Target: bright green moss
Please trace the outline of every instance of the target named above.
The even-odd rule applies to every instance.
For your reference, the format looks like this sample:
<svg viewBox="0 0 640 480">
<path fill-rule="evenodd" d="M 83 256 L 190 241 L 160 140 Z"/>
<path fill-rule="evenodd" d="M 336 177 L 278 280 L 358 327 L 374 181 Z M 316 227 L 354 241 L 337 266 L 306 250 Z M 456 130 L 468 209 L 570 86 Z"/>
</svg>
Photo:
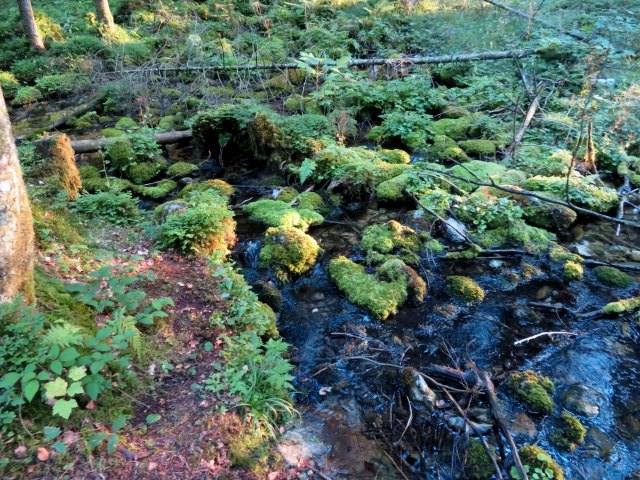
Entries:
<svg viewBox="0 0 640 480">
<path fill-rule="evenodd" d="M 409 154 L 403 150 L 397 149 L 381 149 L 379 152 L 380 159 L 388 163 L 395 164 L 411 164 L 411 158 Z"/>
<path fill-rule="evenodd" d="M 127 133 L 122 130 L 114 128 L 106 128 L 102 129 L 101 134 L 106 138 L 115 138 L 125 136 L 126 134 Z"/>
<path fill-rule="evenodd" d="M 338 287 L 352 303 L 367 309 L 378 318 L 383 320 L 396 313 L 398 309 L 407 299 L 407 286 L 404 278 L 388 282 L 378 280 L 374 275 L 367 273 L 364 267 L 349 260 L 342 256 L 331 260 L 329 267 L 329 274 Z"/>
<path fill-rule="evenodd" d="M 106 159 L 112 168 L 121 171 L 126 170 L 130 163 L 134 161 L 136 157 L 135 151 L 129 139 L 125 137 L 113 138 L 107 144 L 105 154 Z"/>
<path fill-rule="evenodd" d="M 404 173 L 381 183 L 376 188 L 376 196 L 379 201 L 393 203 L 402 201 L 406 199 L 407 195 L 406 191 L 414 178 L 414 176 L 409 173 Z"/>
<path fill-rule="evenodd" d="M 631 312 L 635 310 L 640 309 L 640 297 L 634 297 L 627 299 L 609 303 L 602 309 L 603 313 L 608 314 L 619 314 L 624 313 Z"/>
<path fill-rule="evenodd" d="M 553 480 L 564 480 L 564 474 L 562 469 L 554 459 L 543 449 L 537 446 L 529 445 L 525 445 L 519 449 L 519 455 L 523 464 L 529 466 L 531 471 L 535 471 L 536 467 L 543 470 L 550 469 L 553 473 Z"/>
<path fill-rule="evenodd" d="M 563 263 L 561 262 L 571 261 L 577 263 L 581 263 L 584 259 L 580 256 L 576 254 L 571 253 L 565 248 L 557 244 L 552 244 L 549 253 L 549 257 L 552 262 Z"/>
<path fill-rule="evenodd" d="M 115 126 L 116 129 L 125 130 L 133 130 L 139 128 L 139 127 L 138 123 L 134 120 L 128 117 L 121 117 L 117 122 Z"/>
<path fill-rule="evenodd" d="M 157 126 L 159 130 L 164 131 L 170 131 L 175 130 L 178 120 L 177 116 L 173 115 L 169 115 L 161 118 Z"/>
<path fill-rule="evenodd" d="M 392 282 L 400 279 L 404 279 L 406 284 L 408 299 L 411 303 L 416 304 L 423 301 L 427 293 L 427 287 L 426 283 L 414 269 L 405 264 L 401 259 L 397 258 L 391 257 L 376 270 L 376 278 L 381 281 Z"/>
<path fill-rule="evenodd" d="M 165 179 L 152 186 L 135 186 L 134 189 L 136 193 L 142 196 L 155 200 L 161 200 L 168 196 L 169 194 L 177 188 L 177 184 L 174 180 Z"/>
<path fill-rule="evenodd" d="M 180 178 L 184 177 L 189 176 L 198 171 L 198 166 L 194 164 L 186 162 L 178 162 L 171 165 L 170 166 L 167 171 L 167 176 L 171 178 Z"/>
<path fill-rule="evenodd" d="M 582 279 L 584 272 L 583 266 L 579 263 L 569 260 L 565 262 L 563 269 L 563 274 L 565 279 L 570 281 L 573 280 L 578 281 Z"/>
<path fill-rule="evenodd" d="M 308 210 L 316 212 L 322 215 L 328 214 L 330 210 L 329 206 L 327 205 L 321 195 L 315 192 L 303 192 L 298 195 L 296 208 L 303 210 Z"/>
<path fill-rule="evenodd" d="M 285 202 L 289 203 L 293 201 L 298 197 L 299 193 L 294 187 L 287 186 L 281 189 L 280 193 L 277 195 L 276 199 Z"/>
<path fill-rule="evenodd" d="M 465 464 L 465 472 L 468 478 L 479 480 L 484 480 L 491 479 L 495 472 L 495 468 L 491 459 L 487 453 L 481 441 L 476 439 L 472 438 L 468 449 L 466 453 Z M 494 448 L 489 447 L 494 451 L 495 454 Z"/>
<path fill-rule="evenodd" d="M 43 98 L 43 94 L 37 88 L 28 86 L 26 87 L 22 87 L 18 89 L 11 103 L 12 106 L 22 106 L 29 105 L 38 101 Z"/>
<path fill-rule="evenodd" d="M 471 115 L 469 111 L 464 107 L 459 105 L 451 104 L 445 107 L 441 115 L 443 119 L 444 118 L 455 119 L 465 117 Z"/>
<path fill-rule="evenodd" d="M 422 241 L 419 235 L 412 229 L 401 224 L 394 219 L 384 224 L 377 224 L 368 226 L 364 231 L 360 244 L 360 248 L 366 253 L 368 262 L 371 263 L 377 258 L 384 258 L 384 255 L 391 254 L 397 255 L 405 261 L 414 264 L 418 262 L 422 245 Z"/>
<path fill-rule="evenodd" d="M 579 206 L 585 207 L 600 212 L 606 212 L 618 204 L 618 196 L 615 190 L 607 187 L 600 187 L 590 183 L 584 179 L 572 177 L 569 183 L 569 200 Z M 566 177 L 549 177 L 535 176 L 527 179 L 521 186 L 527 190 L 539 192 L 547 192 L 560 197 L 564 199 L 566 188 Z"/>
<path fill-rule="evenodd" d="M 314 211 L 303 209 L 295 209 L 285 202 L 278 200 L 261 199 L 255 202 L 249 203 L 243 208 L 244 212 L 248 214 L 250 219 L 254 221 L 270 227 L 296 227 L 305 231 L 311 226 L 320 224 L 324 222 L 324 217 Z"/>
<path fill-rule="evenodd" d="M 628 287 L 634 283 L 633 277 L 622 271 L 614 267 L 605 266 L 595 267 L 594 272 L 598 280 L 604 284 L 615 287 L 624 288 Z"/>
<path fill-rule="evenodd" d="M 538 204 L 532 203 L 523 209 L 524 214 L 523 217 L 529 224 L 538 227 L 560 231 L 567 230 L 577 219 L 577 214 L 573 209 L 560 205 L 556 205 L 548 203 Z"/>
<path fill-rule="evenodd" d="M 474 234 L 474 239 L 483 246 L 487 248 L 493 248 L 505 245 L 525 245 L 527 248 L 540 249 L 547 246 L 556 240 L 555 235 L 543 229 L 527 225 L 523 220 L 518 219 L 505 226 L 485 231 L 481 233 Z"/>
<path fill-rule="evenodd" d="M 460 146 L 465 153 L 471 156 L 478 157 L 491 157 L 495 156 L 496 152 L 496 147 L 495 142 L 489 140 L 481 139 L 475 140 L 467 140 L 458 142 L 458 146 Z"/>
<path fill-rule="evenodd" d="M 208 190 L 214 190 L 224 197 L 229 198 L 235 194 L 235 188 L 222 179 L 211 179 L 201 182 L 193 183 L 186 186 L 182 189 L 179 195 L 181 198 L 185 198 L 193 192 L 202 192 Z"/>
<path fill-rule="evenodd" d="M 150 181 L 158 175 L 162 170 L 163 165 L 159 162 L 142 162 L 136 164 L 129 168 L 127 175 L 131 181 L 138 185 L 144 184 Z"/>
<path fill-rule="evenodd" d="M 459 140 L 465 138 L 469 130 L 473 123 L 473 116 L 469 115 L 470 116 L 464 116 L 457 118 L 444 118 L 431 123 L 431 130 L 437 135 L 443 135 L 455 140 Z"/>
<path fill-rule="evenodd" d="M 453 139 L 444 135 L 435 135 L 432 141 L 432 145 L 428 148 L 429 158 L 433 161 L 440 161 L 455 160 L 465 162 L 470 160 L 462 148 L 459 147 Z"/>
<path fill-rule="evenodd" d="M 561 413 L 562 426 L 553 434 L 550 437 L 551 442 L 567 450 L 572 451 L 584 442 L 586 434 L 586 429 L 578 418 L 565 411 Z"/>
<path fill-rule="evenodd" d="M 458 299 L 466 303 L 474 303 L 483 301 L 485 297 L 485 290 L 472 279 L 470 277 L 454 275 L 447 277 L 447 289 L 449 293 Z"/>
<path fill-rule="evenodd" d="M 14 75 L 10 72 L 0 71 L 0 87 L 1 87 L 5 97 L 8 100 L 14 97 L 18 90 L 20 85 Z"/>
<path fill-rule="evenodd" d="M 273 227 L 266 230 L 259 256 L 261 263 L 274 269 L 279 279 L 285 281 L 292 275 L 299 275 L 309 270 L 316 262 L 320 249 L 314 238 L 298 229 L 293 227 Z"/>
<path fill-rule="evenodd" d="M 473 160 L 453 167 L 448 171 L 457 177 L 483 183 L 490 183 L 490 176 L 495 182 L 500 182 L 500 176 L 507 171 L 506 166 L 495 163 L 477 160 Z M 478 188 L 474 185 L 454 178 L 455 183 L 461 188 L 468 191 L 472 191 Z"/>
<path fill-rule="evenodd" d="M 554 392 L 555 388 L 551 380 L 547 377 L 540 376 L 530 369 L 525 371 L 513 373 L 508 380 L 506 384 L 508 390 L 530 410 L 535 413 L 550 414 L 553 409 L 553 401 L 550 394 Z"/>
</svg>

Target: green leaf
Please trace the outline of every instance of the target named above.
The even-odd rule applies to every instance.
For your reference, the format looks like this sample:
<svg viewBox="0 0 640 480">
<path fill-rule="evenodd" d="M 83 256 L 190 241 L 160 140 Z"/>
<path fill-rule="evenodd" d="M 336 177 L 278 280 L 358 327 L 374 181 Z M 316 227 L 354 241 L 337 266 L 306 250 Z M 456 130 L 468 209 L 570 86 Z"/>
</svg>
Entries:
<svg viewBox="0 0 640 480">
<path fill-rule="evenodd" d="M 57 378 L 53 381 L 47 382 L 44 386 L 47 398 L 52 399 L 58 397 L 62 397 L 66 395 L 68 384 L 63 378 Z"/>
<path fill-rule="evenodd" d="M 22 374 L 20 373 L 12 372 L 7 374 L 3 376 L 1 381 L 0 379 L 0 388 L 8 389 L 14 386 L 22 376 Z"/>
<path fill-rule="evenodd" d="M 105 364 L 105 362 L 101 360 L 97 360 L 99 361 L 94 361 L 90 366 L 90 370 L 93 374 L 97 374 L 99 372 L 104 368 Z"/>
<path fill-rule="evenodd" d="M 210 341 L 208 341 L 204 344 L 204 348 L 206 352 L 208 352 L 212 351 L 214 346 L 213 345 Z"/>
<path fill-rule="evenodd" d="M 84 393 L 84 389 L 81 383 L 79 382 L 73 382 L 69 387 L 67 391 L 67 395 L 71 397 L 80 394 Z"/>
<path fill-rule="evenodd" d="M 127 418 L 126 416 L 122 415 L 120 415 L 113 423 L 111 428 L 113 432 L 116 432 L 123 428 L 126 422 Z"/>
<path fill-rule="evenodd" d="M 117 434 L 110 434 L 107 440 L 107 445 L 108 453 L 111 454 L 115 453 L 116 450 L 119 442 L 119 438 Z"/>
<path fill-rule="evenodd" d="M 67 446 L 63 443 L 59 441 L 56 441 L 52 446 L 52 448 L 61 454 L 65 454 L 67 451 Z"/>
<path fill-rule="evenodd" d="M 68 419 L 73 409 L 79 407 L 75 399 L 68 400 L 60 399 L 56 401 L 53 407 L 53 414 L 61 417 L 65 419 Z"/>
<path fill-rule="evenodd" d="M 151 425 L 157 422 L 161 419 L 161 415 L 159 414 L 149 414 L 148 416 L 147 414 L 146 420 L 147 424 Z"/>
<path fill-rule="evenodd" d="M 85 389 L 88 396 L 93 400 L 96 401 L 101 390 L 100 384 L 96 381 L 92 381 L 85 384 Z"/>
<path fill-rule="evenodd" d="M 60 354 L 59 360 L 63 362 L 69 362 L 74 360 L 80 356 L 80 355 L 74 347 L 70 347 L 66 349 Z"/>
<path fill-rule="evenodd" d="M 74 366 L 69 370 L 68 375 L 69 378 L 74 381 L 79 381 L 86 376 L 86 367 L 82 366 Z"/>
<path fill-rule="evenodd" d="M 87 442 L 89 450 L 92 451 L 102 443 L 107 436 L 108 435 L 104 432 L 98 432 L 91 436 Z"/>
<path fill-rule="evenodd" d="M 32 380 L 24 387 L 23 392 L 25 398 L 29 403 L 33 399 L 35 395 L 38 391 L 40 387 L 40 384 L 38 380 Z"/>
<path fill-rule="evenodd" d="M 45 426 L 43 430 L 44 435 L 46 440 L 52 440 L 56 438 L 60 435 L 61 431 L 62 430 L 58 427 Z"/>
<path fill-rule="evenodd" d="M 63 366 L 60 360 L 56 360 L 52 361 L 49 367 L 50 370 L 57 375 L 61 375 Z"/>
</svg>

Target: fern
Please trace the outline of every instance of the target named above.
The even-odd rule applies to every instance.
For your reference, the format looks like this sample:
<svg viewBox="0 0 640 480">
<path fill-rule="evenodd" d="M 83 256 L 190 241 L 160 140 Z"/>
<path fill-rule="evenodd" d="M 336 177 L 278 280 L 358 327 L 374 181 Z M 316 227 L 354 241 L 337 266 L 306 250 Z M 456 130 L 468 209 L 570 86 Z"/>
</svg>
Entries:
<svg viewBox="0 0 640 480">
<path fill-rule="evenodd" d="M 72 325 L 63 320 L 59 320 L 58 322 L 50 327 L 43 336 L 42 339 L 43 344 L 50 347 L 57 346 L 61 348 L 66 348 L 75 345 L 81 344 L 83 340 L 82 330 L 80 327 Z"/>
</svg>

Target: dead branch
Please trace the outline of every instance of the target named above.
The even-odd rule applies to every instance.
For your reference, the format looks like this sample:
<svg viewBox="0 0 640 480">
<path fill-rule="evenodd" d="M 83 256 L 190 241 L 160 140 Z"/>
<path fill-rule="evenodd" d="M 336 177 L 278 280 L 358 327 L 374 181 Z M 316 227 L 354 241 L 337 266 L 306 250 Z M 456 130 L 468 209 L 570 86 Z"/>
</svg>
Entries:
<svg viewBox="0 0 640 480">
<path fill-rule="evenodd" d="M 515 136 L 513 141 L 508 150 L 511 152 L 511 156 L 515 156 L 518 148 L 523 139 L 524 135 L 535 115 L 539 106 L 539 102 L 540 96 L 543 90 L 541 87 L 535 94 L 521 126 Z"/>
<path fill-rule="evenodd" d="M 107 146 L 109 139 L 105 138 L 100 138 L 96 139 L 71 141 L 71 145 L 76 154 L 96 152 Z M 174 131 L 155 134 L 153 137 L 158 144 L 171 144 L 190 139 L 192 138 L 192 133 L 189 129 L 184 131 Z M 38 141 L 35 142 L 37 145 Z"/>
<path fill-rule="evenodd" d="M 640 271 L 640 266 L 636 265 L 624 264 L 613 263 L 586 259 L 582 261 L 584 265 L 595 266 L 609 266 L 617 268 L 623 270 L 636 271 Z"/>
<path fill-rule="evenodd" d="M 545 336 L 559 335 L 576 336 L 577 333 L 565 331 L 551 331 L 549 332 L 542 332 L 532 336 L 516 341 L 512 344 L 515 346 L 523 344 L 540 337 Z"/>
</svg>

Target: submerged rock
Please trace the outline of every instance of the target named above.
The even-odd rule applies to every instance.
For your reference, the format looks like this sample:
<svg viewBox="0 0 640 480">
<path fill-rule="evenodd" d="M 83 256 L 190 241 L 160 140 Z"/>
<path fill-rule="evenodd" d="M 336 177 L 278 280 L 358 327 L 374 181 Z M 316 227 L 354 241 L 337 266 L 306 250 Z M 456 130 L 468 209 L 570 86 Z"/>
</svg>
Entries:
<svg viewBox="0 0 640 480">
<path fill-rule="evenodd" d="M 594 389 L 583 384 L 577 383 L 568 387 L 564 392 L 562 396 L 562 405 L 568 410 L 582 416 L 591 417 L 595 417 L 599 415 L 600 411 L 600 405 L 603 400 L 602 394 Z"/>
<path fill-rule="evenodd" d="M 402 383 L 409 397 L 412 401 L 422 403 L 430 411 L 434 410 L 437 398 L 435 392 L 432 391 L 422 376 L 412 367 L 406 367 L 402 372 Z"/>
</svg>

